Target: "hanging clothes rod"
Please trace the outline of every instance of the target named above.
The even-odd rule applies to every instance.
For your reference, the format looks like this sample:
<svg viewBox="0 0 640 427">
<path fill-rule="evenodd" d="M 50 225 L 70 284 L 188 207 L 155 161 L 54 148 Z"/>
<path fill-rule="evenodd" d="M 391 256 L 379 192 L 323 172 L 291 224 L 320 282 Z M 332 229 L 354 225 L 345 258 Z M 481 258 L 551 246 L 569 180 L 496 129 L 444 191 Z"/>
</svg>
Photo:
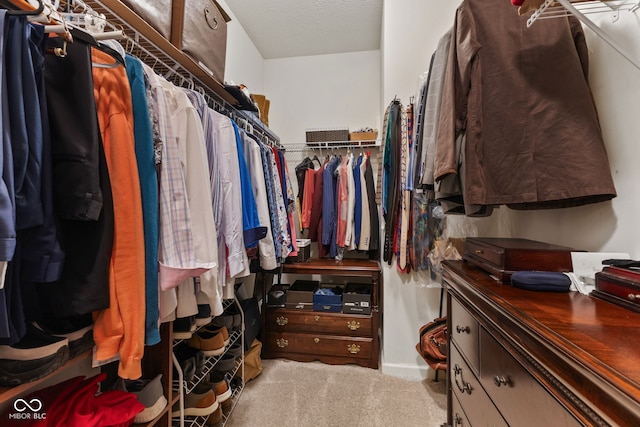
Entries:
<svg viewBox="0 0 640 427">
<path fill-rule="evenodd" d="M 182 81 L 193 82 L 192 88 L 206 95 L 215 102 L 208 101 L 209 106 L 215 110 L 234 119 L 241 118 L 251 123 L 255 136 L 266 137 L 271 145 L 281 148 L 282 146 L 278 137 L 260 121 L 244 111 L 238 109 L 225 99 L 217 92 L 218 88 L 213 88 L 206 84 L 207 76 L 190 71 L 193 65 L 185 63 L 184 53 L 179 52 L 164 39 L 155 41 L 151 36 L 147 23 L 139 22 L 139 17 L 133 15 L 129 17 L 132 12 L 118 1 L 112 0 L 67 0 L 76 10 L 81 9 L 90 10 L 98 14 L 103 14 L 112 25 L 115 23 L 124 30 L 128 37 L 127 42 L 134 43 L 145 50 L 148 55 L 141 60 L 152 68 L 156 62 L 176 65 L 163 70 L 168 74 L 176 75 Z M 132 21 L 142 29 L 139 29 L 126 19 Z M 125 20 L 119 13 L 128 16 Z M 164 50 L 158 45 L 167 46 Z"/>
</svg>

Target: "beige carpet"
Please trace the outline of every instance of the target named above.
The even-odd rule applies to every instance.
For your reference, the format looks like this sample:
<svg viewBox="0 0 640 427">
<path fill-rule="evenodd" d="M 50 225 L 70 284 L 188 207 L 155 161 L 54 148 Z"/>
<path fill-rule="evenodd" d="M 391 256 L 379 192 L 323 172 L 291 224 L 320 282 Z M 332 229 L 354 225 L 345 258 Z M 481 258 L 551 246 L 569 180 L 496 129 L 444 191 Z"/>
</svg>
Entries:
<svg viewBox="0 0 640 427">
<path fill-rule="evenodd" d="M 446 422 L 446 379 L 441 371 L 438 382 L 428 379 L 421 381 L 410 381 L 385 375 L 381 371 L 352 365 L 333 366 L 317 362 L 303 363 L 279 359 L 262 361 L 263 371 L 259 376 L 248 382 L 226 426 L 235 427 L 376 427 L 400 426 L 405 427 L 437 427 Z"/>
</svg>

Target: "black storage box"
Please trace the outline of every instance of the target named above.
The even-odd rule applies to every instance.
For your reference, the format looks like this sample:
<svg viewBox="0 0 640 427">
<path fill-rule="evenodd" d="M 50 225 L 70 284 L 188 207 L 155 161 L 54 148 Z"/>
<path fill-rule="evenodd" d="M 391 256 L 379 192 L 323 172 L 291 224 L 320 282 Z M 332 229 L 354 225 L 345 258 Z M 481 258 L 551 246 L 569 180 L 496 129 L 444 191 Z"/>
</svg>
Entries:
<svg viewBox="0 0 640 427">
<path fill-rule="evenodd" d="M 266 302 L 266 306 L 274 308 L 284 308 L 286 305 L 286 292 L 290 286 L 284 284 L 282 285 L 273 285 L 270 289 L 267 295 Z"/>
<path fill-rule="evenodd" d="M 313 310 L 313 294 L 318 289 L 319 281 L 309 280 L 296 280 L 289 288 L 287 291 L 286 307 L 296 309 Z"/>
<path fill-rule="evenodd" d="M 342 312 L 352 314 L 371 314 L 371 297 L 372 287 L 370 284 L 352 283 L 348 283 L 345 288 L 342 298 Z"/>
</svg>

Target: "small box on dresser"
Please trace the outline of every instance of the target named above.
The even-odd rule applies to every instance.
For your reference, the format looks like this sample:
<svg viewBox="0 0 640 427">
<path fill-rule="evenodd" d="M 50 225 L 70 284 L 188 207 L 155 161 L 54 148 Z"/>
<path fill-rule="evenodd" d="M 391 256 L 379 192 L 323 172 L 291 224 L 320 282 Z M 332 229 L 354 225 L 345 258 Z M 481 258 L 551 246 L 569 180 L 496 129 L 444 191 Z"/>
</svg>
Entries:
<svg viewBox="0 0 640 427">
<path fill-rule="evenodd" d="M 313 299 L 313 311 L 340 312 L 342 308 L 342 290 L 341 286 L 325 285 L 319 288 L 314 294 Z M 330 289 L 333 294 L 321 293 L 325 289 Z"/>
<path fill-rule="evenodd" d="M 596 288 L 590 295 L 636 312 L 640 312 L 640 271 L 636 271 L 628 269 L 616 267 L 605 267 L 602 271 L 595 274 Z"/>
<path fill-rule="evenodd" d="M 296 280 L 289 288 L 287 291 L 286 304 L 286 308 L 309 310 L 313 310 L 313 303 L 314 293 L 317 289 L 319 285 L 319 281 L 311 280 Z"/>
<path fill-rule="evenodd" d="M 348 283 L 343 294 L 342 307 L 342 312 L 352 314 L 371 314 L 371 285 L 367 284 L 353 283 Z"/>
<path fill-rule="evenodd" d="M 571 258 L 571 252 L 577 251 L 572 248 L 520 238 L 499 238 L 469 237 L 465 241 L 463 259 L 468 262 L 475 265 L 491 274 L 498 280 L 504 283 L 508 283 L 513 272 L 523 270 L 530 270 L 564 272 L 569 272 L 573 270 Z"/>
<path fill-rule="evenodd" d="M 286 307 L 286 292 L 290 286 L 285 284 L 279 285 L 273 285 L 267 294 L 266 299 L 266 306 L 274 308 L 282 308 Z"/>
</svg>

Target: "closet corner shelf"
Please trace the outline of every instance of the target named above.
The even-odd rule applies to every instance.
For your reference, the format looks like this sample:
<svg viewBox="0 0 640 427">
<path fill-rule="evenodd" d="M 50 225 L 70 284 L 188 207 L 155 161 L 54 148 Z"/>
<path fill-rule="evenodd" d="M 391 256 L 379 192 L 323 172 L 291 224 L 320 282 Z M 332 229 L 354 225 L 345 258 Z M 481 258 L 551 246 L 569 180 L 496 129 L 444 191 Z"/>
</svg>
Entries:
<svg viewBox="0 0 640 427">
<path fill-rule="evenodd" d="M 619 11 L 628 11 L 632 13 L 640 9 L 640 0 L 545 0 L 539 8 L 533 12 L 526 22 L 529 28 L 536 20 L 568 16 L 570 14 L 575 16 L 585 25 L 619 53 L 633 65 L 640 70 L 640 61 L 636 60 L 626 53 L 608 33 L 603 30 L 590 19 L 585 14 L 606 13 L 612 13 L 614 21 L 618 19 L 618 15 Z"/>
</svg>

